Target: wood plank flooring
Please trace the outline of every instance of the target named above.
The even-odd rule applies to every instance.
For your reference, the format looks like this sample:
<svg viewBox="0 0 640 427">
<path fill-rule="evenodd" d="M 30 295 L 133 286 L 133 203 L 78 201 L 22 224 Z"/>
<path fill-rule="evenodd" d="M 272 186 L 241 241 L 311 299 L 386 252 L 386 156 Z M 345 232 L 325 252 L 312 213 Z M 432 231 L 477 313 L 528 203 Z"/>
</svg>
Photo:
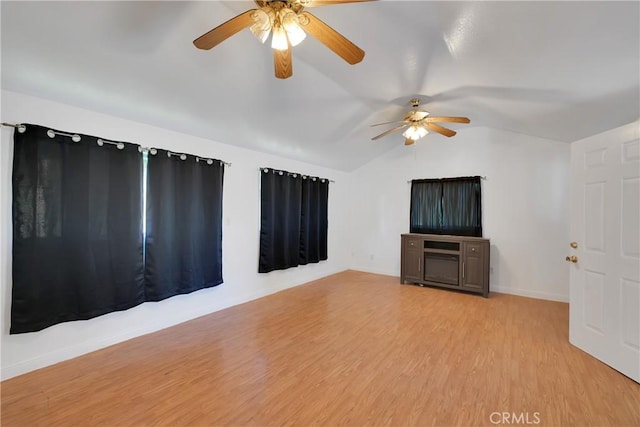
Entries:
<svg viewBox="0 0 640 427">
<path fill-rule="evenodd" d="M 6 381 L 1 384 L 1 426 L 134 426 L 157 425 L 182 426 L 303 426 L 320 425 L 459 426 L 507 424 L 501 413 L 506 412 L 511 424 L 621 426 L 640 425 L 640 385 L 569 344 L 567 304 L 493 293 L 489 299 L 445 290 L 403 285 L 394 277 L 348 271 L 213 314 Z"/>
</svg>

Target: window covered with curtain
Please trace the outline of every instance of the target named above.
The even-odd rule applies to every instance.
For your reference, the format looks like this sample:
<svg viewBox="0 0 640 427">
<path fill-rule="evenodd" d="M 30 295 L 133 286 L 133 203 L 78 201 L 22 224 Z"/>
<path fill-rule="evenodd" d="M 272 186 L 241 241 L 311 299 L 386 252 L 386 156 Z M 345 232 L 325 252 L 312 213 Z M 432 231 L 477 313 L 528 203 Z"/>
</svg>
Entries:
<svg viewBox="0 0 640 427">
<path fill-rule="evenodd" d="M 88 319 L 114 311 L 125 310 L 147 301 L 154 301 L 222 284 L 222 193 L 224 166 L 222 161 L 152 149 L 156 154 L 144 161 L 143 150 L 135 144 L 102 140 L 89 135 L 73 135 L 30 124 L 24 126 L 25 132 L 14 132 L 14 156 L 12 182 L 13 242 L 11 323 L 10 334 L 34 332 L 65 321 Z"/>
<path fill-rule="evenodd" d="M 165 150 L 157 150 L 157 154 L 148 157 L 145 259 L 145 293 L 148 301 L 157 301 L 168 297 L 222 284 L 222 199 L 224 164 L 218 160 L 208 162 L 191 155 L 175 154 Z"/>
<path fill-rule="evenodd" d="M 264 168 L 261 172 L 261 214 L 260 233 L 259 272 L 264 273 L 321 261 L 327 259 L 328 201 L 328 190 L 329 180 L 320 178 L 304 176 L 294 173 Z"/>
<path fill-rule="evenodd" d="M 96 137 L 79 134 L 80 142 L 74 142 L 70 137 L 37 125 L 26 125 L 26 132 L 14 132 L 13 193 L 13 280 L 10 330 L 12 334 L 36 331 L 64 321 L 89 319 L 109 312 L 127 309 L 144 302 L 142 238 L 142 199 L 141 194 L 142 158 L 137 145 L 122 143 L 122 149 L 112 144 L 98 145 Z"/>
<path fill-rule="evenodd" d="M 482 237 L 481 180 L 480 176 L 470 177 L 413 180 L 411 190 L 410 215 L 410 232 L 414 233 L 471 236 Z"/>
</svg>

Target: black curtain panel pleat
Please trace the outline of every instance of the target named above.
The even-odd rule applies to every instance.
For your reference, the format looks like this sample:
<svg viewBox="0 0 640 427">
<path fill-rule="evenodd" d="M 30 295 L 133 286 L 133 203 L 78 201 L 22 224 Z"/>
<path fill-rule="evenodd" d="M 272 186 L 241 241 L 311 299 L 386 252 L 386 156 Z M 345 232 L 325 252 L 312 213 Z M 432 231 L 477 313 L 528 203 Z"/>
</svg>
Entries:
<svg viewBox="0 0 640 427">
<path fill-rule="evenodd" d="M 457 235 L 482 237 L 481 182 L 480 176 L 470 177 L 412 180 L 410 212 L 410 233 Z"/>
<path fill-rule="evenodd" d="M 188 293 L 201 289 L 216 286 L 222 283 L 222 203 L 224 164 L 218 160 L 211 162 L 197 161 L 195 156 L 183 155 L 184 160 L 179 156 L 164 150 L 157 150 L 156 155 L 148 155 L 146 226 L 144 287 L 146 301 L 158 301 L 175 295 Z"/>
<path fill-rule="evenodd" d="M 434 234 L 438 234 L 441 228 L 442 208 L 441 202 L 442 194 L 442 182 L 438 179 L 427 179 L 423 180 L 416 180 L 412 181 L 410 206 L 410 233 Z"/>
<path fill-rule="evenodd" d="M 261 214 L 259 272 L 264 273 L 272 271 L 285 269 L 299 265 L 300 240 L 302 197 L 302 177 L 298 174 L 268 170 L 261 172 Z"/>
<path fill-rule="evenodd" d="M 13 198 L 12 208 L 13 236 L 11 334 L 37 331 L 61 322 L 88 319 L 113 311 L 127 309 L 144 302 L 142 238 L 142 195 L 141 190 L 142 158 L 137 145 L 128 143 L 99 145 L 96 137 L 81 135 L 79 143 L 47 128 L 28 124 L 24 133 L 15 132 L 12 184 Z"/>
<path fill-rule="evenodd" d="M 316 263 L 327 258 L 328 203 L 328 189 L 329 185 L 328 180 L 324 179 L 308 177 L 302 180 L 300 245 L 299 262 L 303 265 L 310 263 Z"/>
<path fill-rule="evenodd" d="M 442 234 L 482 237 L 480 187 L 480 177 L 471 177 L 469 178 L 461 178 L 443 179 L 442 196 Z"/>
</svg>

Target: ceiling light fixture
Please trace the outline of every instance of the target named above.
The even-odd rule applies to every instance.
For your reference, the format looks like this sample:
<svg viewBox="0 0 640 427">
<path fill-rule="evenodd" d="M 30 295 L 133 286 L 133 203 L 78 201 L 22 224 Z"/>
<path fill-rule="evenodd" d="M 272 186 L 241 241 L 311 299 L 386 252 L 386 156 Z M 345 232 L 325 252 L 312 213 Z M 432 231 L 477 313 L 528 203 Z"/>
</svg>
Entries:
<svg viewBox="0 0 640 427">
<path fill-rule="evenodd" d="M 286 32 L 289 40 L 292 46 L 296 46 L 303 41 L 306 37 L 306 33 L 302 29 L 299 24 L 299 19 L 297 14 L 292 10 L 287 8 L 283 8 L 278 13 L 280 22 L 282 26 Z"/>
<path fill-rule="evenodd" d="M 425 136 L 429 133 L 424 127 L 417 125 L 412 125 L 404 131 L 402 135 L 406 138 L 411 139 L 414 141 L 419 139 Z"/>
<path fill-rule="evenodd" d="M 296 46 L 302 42 L 306 37 L 306 33 L 300 26 L 298 14 L 293 10 L 281 2 L 274 2 L 274 6 L 267 5 L 255 10 L 251 16 L 254 22 L 249 29 L 261 43 L 265 43 L 268 38 L 270 33 L 272 34 L 271 47 L 278 50 L 287 50 L 289 45 Z"/>
</svg>

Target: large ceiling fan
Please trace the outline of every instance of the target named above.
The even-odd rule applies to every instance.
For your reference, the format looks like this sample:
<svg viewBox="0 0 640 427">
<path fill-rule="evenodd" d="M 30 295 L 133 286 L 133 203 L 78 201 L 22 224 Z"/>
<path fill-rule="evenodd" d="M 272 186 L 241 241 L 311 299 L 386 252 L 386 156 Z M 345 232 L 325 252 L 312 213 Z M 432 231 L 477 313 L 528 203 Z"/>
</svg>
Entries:
<svg viewBox="0 0 640 427">
<path fill-rule="evenodd" d="M 309 7 L 368 1 L 374 0 L 254 0 L 259 8 L 249 10 L 227 21 L 194 40 L 194 45 L 198 48 L 208 50 L 245 28 L 250 27 L 251 32 L 263 43 L 272 35 L 271 47 L 274 51 L 275 76 L 282 79 L 292 76 L 292 70 L 291 47 L 300 43 L 309 33 L 350 64 L 356 64 L 364 58 L 365 52 L 315 16 L 302 9 Z"/>
<path fill-rule="evenodd" d="M 405 137 L 405 145 L 412 145 L 417 140 L 428 134 L 430 130 L 441 134 L 448 137 L 454 136 L 457 132 L 439 125 L 437 123 L 447 122 L 458 123 L 470 123 L 469 119 L 465 117 L 431 117 L 427 111 L 419 110 L 420 99 L 415 98 L 410 101 L 413 109 L 406 114 L 403 120 L 375 124 L 370 126 L 377 126 L 389 124 L 401 124 L 378 135 L 371 139 L 376 140 L 406 128 L 402 135 Z"/>
</svg>

